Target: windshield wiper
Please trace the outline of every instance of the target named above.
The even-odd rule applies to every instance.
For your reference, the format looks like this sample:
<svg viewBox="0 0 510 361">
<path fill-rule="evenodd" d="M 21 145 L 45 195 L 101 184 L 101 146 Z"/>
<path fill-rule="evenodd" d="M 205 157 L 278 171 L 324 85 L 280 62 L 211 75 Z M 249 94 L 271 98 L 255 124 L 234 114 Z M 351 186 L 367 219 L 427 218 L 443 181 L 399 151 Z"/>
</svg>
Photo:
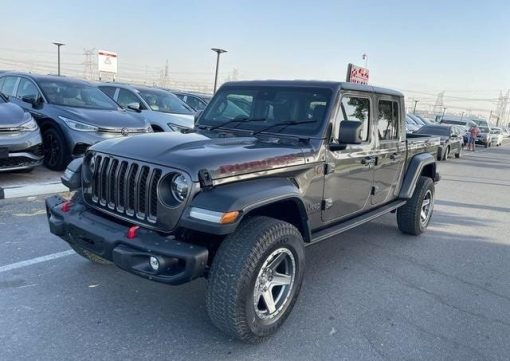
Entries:
<svg viewBox="0 0 510 361">
<path fill-rule="evenodd" d="M 229 124 L 237 122 L 239 123 L 243 123 L 260 121 L 264 121 L 267 119 L 265 118 L 252 118 L 241 116 L 229 120 L 217 125 L 210 127 L 209 126 L 209 130 L 213 130 L 224 127 L 225 126 Z"/>
<path fill-rule="evenodd" d="M 270 125 L 257 131 L 252 133 L 252 135 L 255 135 L 268 130 L 275 127 L 281 126 L 283 127 L 277 131 L 280 132 L 287 127 L 293 125 L 304 124 L 315 123 L 318 121 L 312 120 L 308 120 L 306 121 L 286 121 Z"/>
</svg>

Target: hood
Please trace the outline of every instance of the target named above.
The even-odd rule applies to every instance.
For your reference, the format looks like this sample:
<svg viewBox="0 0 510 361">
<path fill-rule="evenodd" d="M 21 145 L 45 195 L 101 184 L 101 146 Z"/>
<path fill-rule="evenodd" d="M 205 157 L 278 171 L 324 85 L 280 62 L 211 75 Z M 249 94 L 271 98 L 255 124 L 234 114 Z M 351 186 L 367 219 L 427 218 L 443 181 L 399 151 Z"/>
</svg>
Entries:
<svg viewBox="0 0 510 361">
<path fill-rule="evenodd" d="M 194 128 L 194 116 L 190 114 L 177 114 L 167 113 L 152 111 L 142 111 L 142 113 L 146 118 L 149 122 L 166 123 L 172 123 L 179 126 L 190 128 Z"/>
<path fill-rule="evenodd" d="M 301 143 L 294 139 L 288 140 L 263 141 L 255 137 L 220 137 L 203 133 L 191 133 L 185 134 L 174 132 L 141 135 L 127 138 L 118 138 L 104 141 L 92 146 L 91 150 L 161 165 L 182 170 L 188 173 L 194 181 L 198 181 L 198 172 L 203 169 L 207 169 L 213 180 L 217 179 L 251 173 L 304 164 L 304 150 Z"/>
<path fill-rule="evenodd" d="M 25 113 L 23 109 L 17 105 L 13 103 L 8 102 L 6 103 L 0 103 L 0 128 L 6 128 L 17 127 L 24 122 L 24 113 Z"/>
<path fill-rule="evenodd" d="M 62 106 L 58 106 L 58 115 L 74 120 L 86 123 L 94 126 L 110 128 L 144 128 L 147 124 L 145 120 L 141 115 L 121 110 L 109 110 L 91 109 Z"/>
</svg>

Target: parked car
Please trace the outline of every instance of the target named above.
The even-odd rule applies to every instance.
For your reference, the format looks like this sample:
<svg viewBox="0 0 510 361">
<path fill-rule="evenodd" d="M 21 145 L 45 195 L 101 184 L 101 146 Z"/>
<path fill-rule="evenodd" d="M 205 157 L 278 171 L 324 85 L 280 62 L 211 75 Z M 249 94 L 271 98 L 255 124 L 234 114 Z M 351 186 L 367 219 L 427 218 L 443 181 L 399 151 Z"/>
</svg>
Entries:
<svg viewBox="0 0 510 361">
<path fill-rule="evenodd" d="M 405 103 L 403 95 L 397 91 L 352 83 L 292 81 L 227 82 L 217 92 L 198 120 L 194 133 L 164 133 L 99 143 L 90 148 L 84 158 L 71 162 L 63 178 L 63 183 L 76 192 L 71 202 L 57 196 L 45 200 L 50 230 L 69 244 L 77 253 L 94 262 L 112 262 L 124 270 L 147 279 L 167 284 L 182 284 L 200 277 L 208 278 L 207 309 L 213 324 L 230 335 L 247 342 L 261 342 L 276 331 L 286 319 L 295 304 L 304 276 L 304 247 L 332 237 L 384 214 L 396 212 L 399 229 L 406 234 L 418 235 L 425 231 L 433 213 L 435 185 L 439 178 L 433 153 L 437 151 L 439 138 L 417 135 L 407 138 L 403 131 Z M 250 98 L 249 114 L 241 107 L 229 107 L 230 99 L 248 94 Z M 100 187 L 105 181 L 120 188 Z M 111 169 L 107 164 L 117 164 L 117 171 Z"/>
<path fill-rule="evenodd" d="M 63 170 L 73 158 L 82 156 L 90 145 L 109 138 L 152 132 L 151 127 L 142 116 L 123 110 L 112 100 L 94 86 L 85 81 L 64 77 L 17 73 L 5 73 L 0 76 L 0 91 L 7 95 L 11 101 L 31 113 L 41 129 L 43 141 L 44 163 L 50 170 Z"/>
<path fill-rule="evenodd" d="M 136 86 L 114 83 L 103 83 L 97 86 L 102 91 L 121 106 L 125 108 L 141 112 L 150 123 L 155 132 L 170 131 L 184 131 L 193 128 L 194 124 L 194 110 L 187 105 L 174 95 L 164 90 L 152 87 Z"/>
<path fill-rule="evenodd" d="M 501 146 L 503 141 L 504 136 L 503 135 L 502 129 L 498 127 L 493 127 L 490 132 L 491 140 L 491 144 L 497 146 Z"/>
<path fill-rule="evenodd" d="M 415 132 L 415 134 L 420 134 L 432 136 L 437 136 L 441 138 L 439 149 L 437 155 L 437 160 L 446 160 L 453 154 L 456 158 L 460 158 L 462 154 L 464 142 L 463 137 L 457 126 L 451 125 L 425 125 Z"/>
<path fill-rule="evenodd" d="M 491 147 L 493 143 L 492 142 L 491 130 L 490 126 L 486 125 L 479 125 L 479 128 L 480 132 L 476 140 L 476 144 L 480 144 L 484 146 L 486 148 Z"/>
<path fill-rule="evenodd" d="M 412 113 L 407 113 L 407 117 L 408 116 L 414 120 L 419 127 L 423 126 L 427 124 L 427 122 L 426 122 L 416 115 Z"/>
<path fill-rule="evenodd" d="M 406 114 L 405 121 L 405 128 L 407 133 L 412 133 L 418 130 L 420 127 L 416 122 L 416 121 L 407 115 Z"/>
<path fill-rule="evenodd" d="M 502 133 L 504 138 L 506 138 L 510 137 L 510 128 L 506 127 L 502 127 Z"/>
<path fill-rule="evenodd" d="M 22 108 L 15 104 L 8 101 L 7 97 L 0 93 L 0 172 L 11 171 L 30 171 L 35 167 L 41 164 L 43 159 L 42 152 L 42 141 L 38 125 L 29 112 L 25 112 Z"/>
<path fill-rule="evenodd" d="M 442 119 L 439 124 L 443 124 L 454 125 L 462 127 L 464 131 L 463 136 L 464 144 L 467 144 L 469 139 L 469 130 L 473 125 L 477 124 L 471 120 L 467 119 L 458 120 L 454 119 Z"/>
<path fill-rule="evenodd" d="M 212 98 L 212 95 L 204 93 L 185 92 L 175 91 L 170 91 L 175 95 L 196 111 L 203 111 Z"/>
</svg>

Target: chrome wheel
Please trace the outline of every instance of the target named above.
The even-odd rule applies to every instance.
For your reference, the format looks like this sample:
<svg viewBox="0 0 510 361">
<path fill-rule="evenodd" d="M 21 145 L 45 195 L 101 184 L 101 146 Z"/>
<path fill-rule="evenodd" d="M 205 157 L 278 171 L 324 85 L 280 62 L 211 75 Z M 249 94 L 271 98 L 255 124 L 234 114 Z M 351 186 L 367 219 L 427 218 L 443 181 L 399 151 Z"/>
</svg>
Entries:
<svg viewBox="0 0 510 361">
<path fill-rule="evenodd" d="M 273 320 L 280 315 L 289 301 L 294 284 L 294 280 L 296 272 L 296 265 L 294 256 L 290 250 L 286 248 L 279 248 L 274 251 L 267 257 L 260 270 L 256 279 L 254 289 L 253 303 L 256 315 L 262 319 L 269 319 Z"/>
<path fill-rule="evenodd" d="M 433 194 L 431 190 L 428 190 L 426 193 L 421 206 L 420 221 L 421 225 L 424 227 L 427 225 L 431 217 L 434 201 Z"/>
</svg>

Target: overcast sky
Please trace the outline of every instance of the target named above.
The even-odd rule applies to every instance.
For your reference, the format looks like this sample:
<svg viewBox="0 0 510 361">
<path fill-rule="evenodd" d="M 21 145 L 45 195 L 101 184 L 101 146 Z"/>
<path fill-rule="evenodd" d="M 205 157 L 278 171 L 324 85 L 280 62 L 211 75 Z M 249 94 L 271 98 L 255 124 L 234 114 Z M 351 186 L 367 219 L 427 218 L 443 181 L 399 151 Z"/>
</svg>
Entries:
<svg viewBox="0 0 510 361">
<path fill-rule="evenodd" d="M 62 50 L 63 69 L 76 72 L 83 69 L 83 49 L 104 49 L 119 53 L 119 76 L 153 73 L 168 61 L 170 77 L 201 82 L 212 82 L 215 60 L 211 47 L 221 47 L 229 51 L 221 57 L 221 77 L 226 78 L 236 68 L 240 79 L 263 79 L 267 78 L 344 80 L 348 62 L 364 65 L 361 54 L 367 53 L 372 84 L 400 89 L 426 103 L 434 100 L 437 93 L 446 89 L 446 95 L 479 99 L 491 99 L 510 87 L 510 1 L 400 1 L 394 0 L 374 1 L 265 1 L 195 0 L 177 1 L 45 1 L 4 1 L 0 2 L 2 18 L 0 26 L 0 68 L 25 67 L 29 64 L 50 67 L 54 64 L 56 50 L 51 41 L 61 41 L 67 44 Z M 473 100 L 471 108 L 489 108 L 492 103 Z M 466 100 L 452 100 L 451 104 L 466 104 Z"/>
</svg>

